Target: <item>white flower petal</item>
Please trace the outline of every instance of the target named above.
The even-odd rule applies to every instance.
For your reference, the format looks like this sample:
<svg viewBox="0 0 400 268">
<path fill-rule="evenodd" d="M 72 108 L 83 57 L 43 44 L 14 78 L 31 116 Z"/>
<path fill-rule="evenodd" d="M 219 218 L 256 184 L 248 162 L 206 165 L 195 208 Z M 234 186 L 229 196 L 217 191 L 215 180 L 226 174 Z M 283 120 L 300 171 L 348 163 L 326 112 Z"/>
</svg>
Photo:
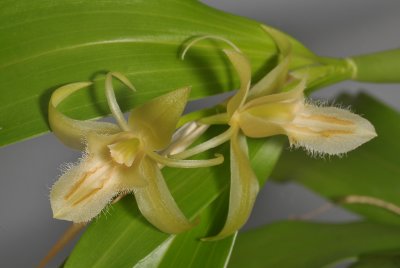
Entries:
<svg viewBox="0 0 400 268">
<path fill-rule="evenodd" d="M 334 107 L 319 107 L 306 104 L 302 111 L 298 113 L 293 121 L 284 127 L 289 138 L 291 145 L 298 147 L 303 147 L 311 153 L 335 155 L 345 153 L 354 149 L 366 142 L 377 136 L 373 125 L 367 120 L 347 110 Z"/>
<path fill-rule="evenodd" d="M 113 166 L 99 162 L 93 162 L 88 159 L 84 159 L 81 163 L 67 171 L 53 186 L 50 195 L 51 206 L 54 214 L 54 218 L 72 221 L 77 223 L 82 222 L 88 222 L 102 211 L 104 207 L 110 203 L 113 197 L 117 195 L 118 191 L 116 181 L 112 179 L 113 175 Z"/>
</svg>

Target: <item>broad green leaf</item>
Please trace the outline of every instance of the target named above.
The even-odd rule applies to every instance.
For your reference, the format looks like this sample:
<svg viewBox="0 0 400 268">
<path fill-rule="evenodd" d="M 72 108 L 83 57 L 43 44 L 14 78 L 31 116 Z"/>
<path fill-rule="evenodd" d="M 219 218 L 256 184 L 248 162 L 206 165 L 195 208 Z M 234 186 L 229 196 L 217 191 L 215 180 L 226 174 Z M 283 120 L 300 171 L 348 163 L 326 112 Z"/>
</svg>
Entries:
<svg viewBox="0 0 400 268">
<path fill-rule="evenodd" d="M 375 251 L 380 251 L 400 249 L 400 229 L 396 226 L 380 224 L 368 222 L 361 222 L 342 224 L 331 224 L 315 223 L 296 221 L 285 221 L 258 228 L 238 235 L 236 244 L 233 250 L 231 259 L 228 266 L 232 268 L 239 267 L 253 268 L 264 267 L 297 268 L 319 268 L 347 258 L 354 257 L 364 253 L 369 253 Z"/>
<path fill-rule="evenodd" d="M 65 267 L 97 267 L 131 267 L 153 252 L 157 247 L 167 240 L 170 236 L 151 226 L 139 213 L 132 196 L 127 196 L 121 201 L 111 207 L 108 212 L 92 223 L 80 240 L 66 263 Z M 225 154 L 226 160 L 224 164 L 212 168 L 190 169 L 178 169 L 168 168 L 162 169 L 169 187 L 177 203 L 188 218 L 194 219 L 204 211 L 212 202 L 214 207 L 218 206 L 213 203 L 223 192 L 228 190 L 230 177 L 229 171 L 229 160 L 228 145 L 217 148 L 219 152 Z M 250 155 L 255 172 L 262 183 L 264 183 L 275 164 L 282 148 L 281 141 L 277 139 L 259 139 L 249 141 Z M 226 254 L 227 249 L 231 247 L 231 243 L 221 241 L 220 244 L 201 244 L 201 252 L 205 254 Z M 203 228 L 210 228 L 206 226 L 224 225 L 225 217 L 209 217 L 204 215 L 200 218 L 202 222 L 198 230 L 196 229 L 192 232 L 204 232 Z M 181 255 L 195 255 L 198 236 L 188 234 L 187 239 L 193 239 L 187 242 L 192 245 L 182 249 Z M 209 132 L 210 135 L 221 132 L 221 127 Z M 214 258 L 217 264 L 224 262 L 219 258 Z M 211 227 L 215 235 L 217 230 Z M 174 239 L 183 239 L 179 235 Z M 218 247 L 214 251 L 213 247 Z"/>
<path fill-rule="evenodd" d="M 281 179 L 292 179 L 303 184 L 318 193 L 340 204 L 344 197 L 349 195 L 366 196 L 376 198 L 396 207 L 400 207 L 400 163 L 398 155 L 400 151 L 400 145 L 398 141 L 400 136 L 400 114 L 396 111 L 366 95 L 362 94 L 354 98 L 348 97 L 341 100 L 346 104 L 352 104 L 351 109 L 369 120 L 375 127 L 378 137 L 340 158 L 336 157 L 325 159 L 308 157 L 301 150 L 284 153 L 275 170 L 273 177 Z M 372 220 L 395 224 L 400 224 L 400 215 L 394 213 L 382 208 L 365 204 L 342 205 Z"/>
<path fill-rule="evenodd" d="M 55 88 L 68 83 L 92 80 L 96 82 L 92 90 L 77 93 L 61 106 L 61 111 L 77 119 L 84 119 L 102 116 L 109 113 L 103 91 L 104 75 L 107 71 L 117 71 L 128 76 L 138 90 L 136 94 L 127 90 L 115 92 L 123 110 L 172 90 L 192 85 L 191 99 L 235 89 L 233 73 L 219 49 L 224 46 L 211 41 L 203 42 L 195 46 L 188 54 L 184 62 L 178 58 L 183 43 L 193 36 L 206 35 L 216 35 L 229 39 L 242 49 L 250 58 L 256 79 L 265 74 L 276 61 L 276 47 L 270 38 L 261 28 L 257 22 L 218 11 L 196 1 L 172 0 L 137 0 L 99 1 L 84 0 L 80 1 L 60 0 L 50 2 L 46 0 L 21 0 L 17 1 L 3 0 L 0 4 L 0 34 L 1 38 L 0 53 L 0 146 L 31 137 L 48 131 L 47 118 L 47 109 L 50 96 Z M 316 56 L 295 40 L 291 39 L 294 51 L 293 68 L 311 64 L 317 60 Z"/>
<path fill-rule="evenodd" d="M 400 249 L 392 252 L 384 253 L 379 253 L 367 255 L 359 257 L 359 260 L 348 267 L 350 268 L 378 268 L 376 267 L 383 268 L 396 268 L 400 267 Z"/>
<path fill-rule="evenodd" d="M 225 267 L 229 259 L 231 251 L 234 245 L 236 235 L 231 236 L 221 240 L 215 241 L 202 241 L 199 239 L 213 235 L 219 232 L 225 222 L 228 200 L 229 200 L 228 191 L 225 191 L 223 195 L 222 195 L 203 211 L 200 215 L 201 222 L 197 227 L 192 230 L 174 238 L 167 251 L 160 261 L 159 265 L 157 267 L 161 268 L 180 267 L 200 267 Z"/>
</svg>

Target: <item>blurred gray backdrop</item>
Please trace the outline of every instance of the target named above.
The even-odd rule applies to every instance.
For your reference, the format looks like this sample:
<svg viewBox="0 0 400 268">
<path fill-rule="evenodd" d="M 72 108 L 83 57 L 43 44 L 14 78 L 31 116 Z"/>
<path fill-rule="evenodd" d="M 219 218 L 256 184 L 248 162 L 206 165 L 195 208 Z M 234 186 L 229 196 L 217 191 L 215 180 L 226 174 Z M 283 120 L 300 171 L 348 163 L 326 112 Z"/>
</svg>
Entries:
<svg viewBox="0 0 400 268">
<path fill-rule="evenodd" d="M 327 56 L 343 57 L 399 47 L 400 41 L 400 0 L 338 0 L 334 1 L 320 0 L 250 0 L 244 1 L 222 0 L 204 0 L 207 4 L 226 11 L 251 18 L 278 28 L 295 37 L 317 54 Z M 52 135 L 45 135 L 0 149 L 0 253 L 1 267 L 34 267 L 70 223 L 52 219 L 48 196 L 50 187 L 60 174 L 58 167 L 65 162 L 74 162 L 80 154 L 65 147 Z M 250 228 L 274 221 L 305 213 L 319 207 L 327 202 L 304 188 L 293 183 L 282 185 L 268 183 L 259 196 L 252 216 L 246 228 Z M 366 91 L 399 110 L 400 106 L 400 85 L 384 85 L 344 82 L 318 92 L 313 97 L 331 98 L 344 89 L 348 92 L 354 93 L 360 90 Z M 356 219 L 356 216 L 336 208 L 316 218 L 325 221 L 346 221 Z M 51 267 L 56 267 L 68 254 L 71 246 L 53 262 Z"/>
</svg>

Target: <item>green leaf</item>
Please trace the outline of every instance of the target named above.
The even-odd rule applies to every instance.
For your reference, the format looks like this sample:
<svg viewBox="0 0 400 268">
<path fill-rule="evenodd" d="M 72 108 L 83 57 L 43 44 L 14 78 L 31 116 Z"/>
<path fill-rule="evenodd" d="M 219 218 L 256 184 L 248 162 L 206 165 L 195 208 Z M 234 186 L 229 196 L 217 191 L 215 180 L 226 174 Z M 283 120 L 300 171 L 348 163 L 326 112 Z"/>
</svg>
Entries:
<svg viewBox="0 0 400 268">
<path fill-rule="evenodd" d="M 109 209 L 107 213 L 91 223 L 87 230 L 80 240 L 66 263 L 65 268 L 74 267 L 131 267 L 145 258 L 170 237 L 150 225 L 139 213 L 133 198 L 129 195 Z M 198 254 L 202 254 L 202 259 L 206 255 L 215 262 L 216 268 L 225 261 L 212 255 L 219 254 L 227 257 L 227 251 L 232 245 L 228 238 L 215 244 L 208 242 L 198 242 L 198 233 L 202 234 L 208 230 L 217 231 L 215 226 L 222 226 L 226 215 L 215 217 L 207 216 L 208 210 L 218 211 L 219 204 L 213 203 L 223 192 L 227 192 L 230 178 L 229 169 L 229 161 L 228 145 L 217 148 L 219 152 L 224 154 L 226 158 L 224 164 L 212 168 L 190 169 L 182 169 L 164 168 L 163 171 L 170 189 L 177 203 L 185 214 L 191 219 L 195 219 L 198 215 L 202 215 L 199 227 L 191 233 L 179 235 L 174 239 L 181 240 L 188 239 L 188 246 L 182 249 L 179 254 L 180 258 L 187 258 L 191 256 L 198 258 L 196 251 L 200 248 Z M 263 184 L 275 165 L 282 148 L 282 142 L 278 139 L 260 139 L 249 141 L 250 155 L 255 173 Z M 217 131 L 221 133 L 221 128 L 215 128 L 207 133 L 206 138 L 215 135 Z M 172 258 L 171 252 L 166 258 Z M 205 209 L 211 204 L 213 204 L 211 208 Z M 172 248 L 178 245 L 172 243 Z M 229 202 L 225 200 L 225 206 Z"/>
<path fill-rule="evenodd" d="M 191 98 L 199 98 L 235 88 L 233 74 L 219 49 L 221 45 L 211 41 L 201 43 L 191 50 L 183 62 L 178 57 L 183 43 L 191 37 L 201 35 L 218 35 L 229 39 L 240 47 L 250 58 L 256 79 L 267 72 L 275 63 L 276 47 L 270 38 L 261 28 L 257 22 L 218 11 L 196 1 L 128 0 L 111 1 L 107 0 L 92 1 L 88 0 L 78 1 L 62 0 L 50 2 L 46 0 L 29 1 L 25 0 L 15 1 L 5 0 L 0 3 L 0 34 L 1 38 L 0 61 L 0 146 L 31 137 L 48 131 L 47 118 L 47 109 L 50 96 L 54 89 L 67 83 L 82 81 L 95 80 L 95 85 L 90 91 L 77 93 L 61 106 L 61 111 L 77 119 L 95 118 L 109 113 L 106 103 L 103 87 L 105 71 L 118 71 L 128 76 L 138 90 L 136 95 L 127 90 L 115 92 L 123 110 L 172 90 L 186 86 L 192 86 Z M 296 40 L 292 39 L 294 51 L 294 59 L 291 67 L 295 68 L 314 63 L 318 59 Z"/>
<path fill-rule="evenodd" d="M 342 158 L 336 157 L 325 159 L 307 157 L 301 150 L 284 153 L 275 170 L 273 177 L 283 180 L 292 179 L 303 184 L 318 193 L 340 204 L 353 211 L 373 220 L 387 223 L 400 224 L 400 215 L 394 213 L 382 208 L 365 204 L 343 204 L 343 197 L 351 195 L 366 196 L 376 198 L 398 207 L 400 206 L 400 197 L 399 193 L 400 185 L 400 168 L 398 154 L 400 147 L 398 140 L 400 136 L 400 113 L 364 94 L 362 94 L 354 98 L 348 96 L 341 99 L 344 104 L 352 104 L 351 109 L 367 118 L 375 126 L 378 137 L 349 153 Z"/>
<path fill-rule="evenodd" d="M 225 219 L 229 197 L 228 196 L 228 190 L 223 194 L 200 214 L 201 223 L 197 227 L 190 231 L 175 237 L 169 247 L 168 250 L 160 261 L 161 261 L 157 268 L 182 267 L 225 267 L 229 259 L 231 251 L 234 245 L 236 235 L 217 241 L 202 241 L 199 239 L 218 233 L 223 226 Z"/>
<path fill-rule="evenodd" d="M 394 250 L 396 251 L 388 252 L 378 253 L 366 255 L 359 257 L 359 260 L 350 266 L 349 268 L 378 268 L 376 267 L 383 268 L 396 268 L 400 267 L 400 250 Z"/>
<path fill-rule="evenodd" d="M 332 263 L 348 258 L 375 251 L 400 249 L 400 229 L 396 226 L 386 225 L 367 222 L 361 222 L 342 224 L 327 224 L 296 221 L 286 221 L 269 225 L 243 233 L 239 234 L 237 240 L 232 256 L 229 267 L 233 268 L 238 267 L 244 267 L 248 268 L 257 267 L 269 267 L 292 268 L 319 268 Z"/>
</svg>

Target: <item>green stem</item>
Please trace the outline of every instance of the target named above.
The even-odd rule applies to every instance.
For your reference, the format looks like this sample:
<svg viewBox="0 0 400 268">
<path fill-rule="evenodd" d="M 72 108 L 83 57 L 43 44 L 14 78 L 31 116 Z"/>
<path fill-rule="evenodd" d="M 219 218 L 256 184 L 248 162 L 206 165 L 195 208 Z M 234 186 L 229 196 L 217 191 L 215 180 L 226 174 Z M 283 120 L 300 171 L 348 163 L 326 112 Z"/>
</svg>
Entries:
<svg viewBox="0 0 400 268">
<path fill-rule="evenodd" d="M 352 57 L 351 59 L 354 63 L 356 68 L 356 72 L 353 79 L 358 81 L 380 83 L 400 83 L 400 49 L 389 50 L 380 52 Z"/>
<path fill-rule="evenodd" d="M 309 93 L 316 90 L 326 86 L 350 79 L 354 76 L 355 70 L 354 65 L 349 60 L 345 59 L 323 58 L 321 57 L 319 60 L 320 64 L 311 65 L 294 70 L 291 74 L 295 77 L 307 77 L 307 92 Z"/>
</svg>

